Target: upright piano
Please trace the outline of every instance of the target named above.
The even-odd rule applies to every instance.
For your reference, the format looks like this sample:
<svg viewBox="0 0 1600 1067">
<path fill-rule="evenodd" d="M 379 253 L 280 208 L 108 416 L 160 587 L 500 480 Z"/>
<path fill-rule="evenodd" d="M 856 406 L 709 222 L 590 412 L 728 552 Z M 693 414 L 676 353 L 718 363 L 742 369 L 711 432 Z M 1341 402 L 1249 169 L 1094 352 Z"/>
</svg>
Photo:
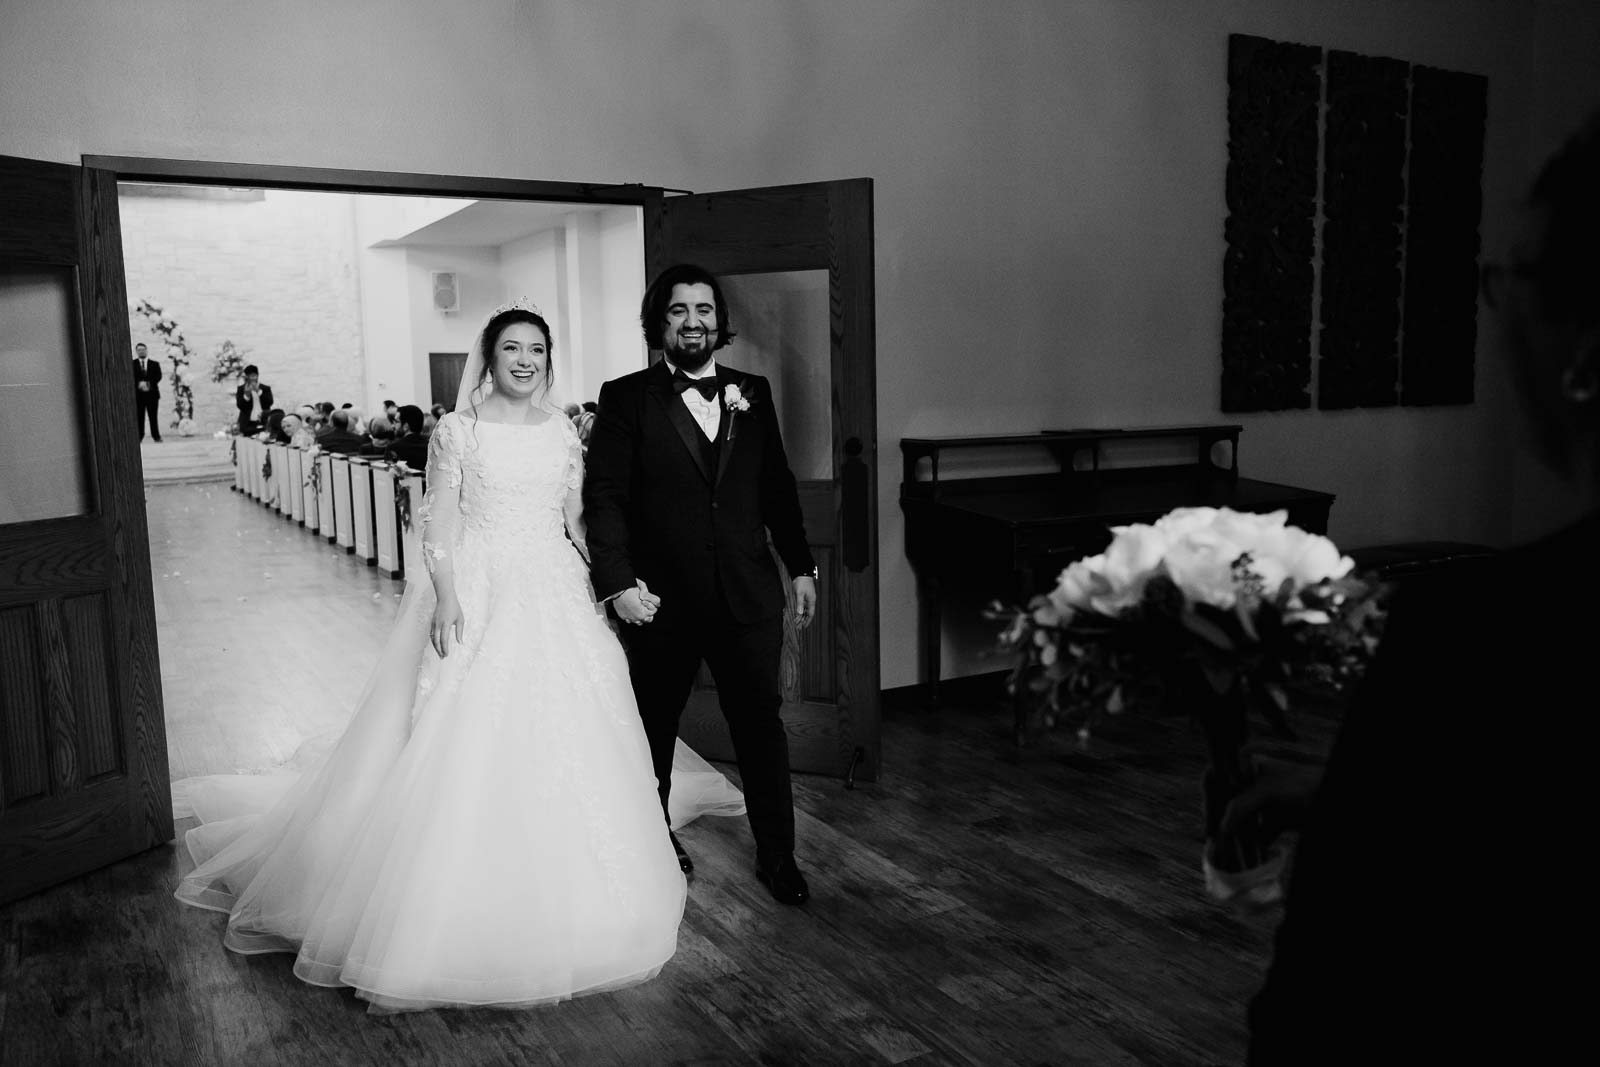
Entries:
<svg viewBox="0 0 1600 1067">
<path fill-rule="evenodd" d="M 1287 509 L 1290 524 L 1325 535 L 1333 494 L 1238 476 L 1238 425 L 1196 425 L 1105 430 L 1047 430 L 1036 433 L 956 437 L 915 437 L 901 439 L 903 470 L 900 500 L 905 516 L 906 551 L 917 578 L 923 680 L 929 706 L 936 708 L 940 673 L 941 599 L 948 593 L 1021 603 L 1051 586 L 1067 563 L 1102 551 L 1111 539 L 1110 527 L 1151 522 L 1178 506 L 1211 506 L 1258 513 Z M 1026 446 L 1042 447 L 1057 468 L 1054 472 L 941 479 L 940 458 L 957 450 L 1015 451 Z M 1140 465 L 1139 454 L 1162 462 Z"/>
</svg>

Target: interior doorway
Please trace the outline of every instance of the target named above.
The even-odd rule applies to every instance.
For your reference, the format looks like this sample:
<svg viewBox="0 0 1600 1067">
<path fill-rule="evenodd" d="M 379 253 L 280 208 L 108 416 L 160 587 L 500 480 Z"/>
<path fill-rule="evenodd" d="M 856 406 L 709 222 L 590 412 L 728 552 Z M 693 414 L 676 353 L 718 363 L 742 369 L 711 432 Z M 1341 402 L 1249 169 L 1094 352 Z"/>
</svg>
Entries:
<svg viewBox="0 0 1600 1067">
<path fill-rule="evenodd" d="M 298 595 L 277 598 L 285 613 L 270 619 L 255 618 L 247 606 L 284 573 L 273 562 L 301 533 L 282 524 L 210 557 L 211 577 L 151 568 L 157 542 L 196 536 L 192 506 L 180 503 L 160 530 L 143 496 L 131 368 L 136 313 L 175 331 L 176 306 L 135 313 L 124 274 L 118 203 L 125 185 L 217 190 L 319 192 L 492 202 L 629 206 L 643 222 L 644 263 L 652 273 L 672 261 L 697 261 L 723 276 L 750 275 L 776 331 L 766 350 L 785 351 L 786 324 L 799 314 L 816 350 L 800 358 L 827 361 L 828 404 L 801 390 L 789 419 L 810 411 L 829 428 L 808 427 L 819 477 L 801 486 L 809 541 L 822 569 L 823 608 L 806 641 L 783 641 L 784 717 L 792 746 L 791 767 L 855 781 L 874 778 L 879 764 L 876 495 L 846 488 L 871 485 L 877 470 L 871 180 L 859 179 L 670 197 L 659 188 L 87 156 L 79 166 L 1 157 L 0 238 L 14 271 L 34 272 L 12 286 L 28 353 L 77 373 L 77 391 L 45 375 L 29 381 L 79 429 L 70 447 L 40 459 L 63 464 L 89 455 L 87 492 L 64 512 L 0 525 L 0 613 L 10 629 L 0 647 L 0 673 L 23 680 L 0 709 L 0 729 L 38 742 L 9 750 L 5 804 L 0 810 L 0 850 L 33 857 L 0 875 L 0 901 L 49 885 L 172 838 L 166 689 L 192 676 L 218 634 L 202 621 L 169 653 L 157 647 L 154 581 L 178 611 L 207 610 L 246 626 L 227 635 L 240 659 L 203 673 L 203 692 L 184 694 L 182 707 L 200 714 L 207 704 L 244 709 L 243 722 L 270 724 L 289 682 L 308 672 L 291 635 L 317 633 L 320 681 L 302 701 L 342 721 L 355 701 L 337 687 L 359 684 L 370 657 L 348 644 L 353 601 L 317 595 L 344 585 L 337 568 L 356 566 L 347 554 L 318 553 Z M 399 347 L 419 397 L 432 393 L 427 351 L 461 351 L 448 343 Z M 184 384 L 192 395 L 204 372 L 241 359 L 190 347 Z M 692 716 L 685 719 L 684 741 L 716 759 L 719 726 Z M 171 766 L 178 775 L 263 763 L 247 755 L 218 757 L 210 767 Z M 384 588 L 371 589 L 360 610 L 389 617 Z M 636 323 L 637 289 L 624 307 L 603 312 L 612 321 Z M 195 436 L 205 431 L 198 402 L 181 415 Z M 430 275 L 426 291 L 429 305 L 454 286 Z M 64 685 L 73 678 L 104 680 L 105 690 Z M 354 585 L 375 579 L 374 568 L 360 567 Z M 60 300 L 33 300 L 39 288 L 53 288 Z M 829 325 L 818 327 L 823 284 Z M 32 453 L 0 460 L 31 463 Z M 583 302 L 582 285 L 565 295 Z"/>
<path fill-rule="evenodd" d="M 452 410 L 468 356 L 467 352 L 430 352 L 428 356 L 431 388 L 430 405 L 439 405 Z"/>
<path fill-rule="evenodd" d="M 404 585 L 317 534 L 202 476 L 227 464 L 237 415 L 234 392 L 244 365 L 256 365 L 282 411 L 328 402 L 367 422 L 388 403 L 452 407 L 468 350 L 490 309 L 511 299 L 530 298 L 552 323 L 559 401 L 589 400 L 604 380 L 646 365 L 647 354 L 636 325 L 614 309 L 635 304 L 644 284 L 643 214 L 654 191 L 463 180 L 463 188 L 409 175 L 357 175 L 146 160 L 99 161 L 116 171 L 131 336 L 165 364 L 167 384 L 161 403 L 164 443 L 144 445 L 155 601 L 172 778 L 271 766 L 292 758 L 299 743 L 340 728 L 359 695 Z M 197 449 L 218 455 L 158 466 L 154 461 Z"/>
</svg>

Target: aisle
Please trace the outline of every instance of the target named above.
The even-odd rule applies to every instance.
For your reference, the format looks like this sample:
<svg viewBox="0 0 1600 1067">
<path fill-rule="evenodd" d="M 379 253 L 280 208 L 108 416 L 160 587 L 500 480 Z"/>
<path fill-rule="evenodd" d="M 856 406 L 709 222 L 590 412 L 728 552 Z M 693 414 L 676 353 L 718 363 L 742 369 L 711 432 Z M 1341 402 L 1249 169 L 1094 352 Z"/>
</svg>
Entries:
<svg viewBox="0 0 1600 1067">
<path fill-rule="evenodd" d="M 367 667 L 375 661 L 404 587 L 293 522 L 231 490 L 230 484 L 147 485 L 146 496 L 171 773 L 173 778 L 262 767 L 288 758 L 302 739 L 342 726 L 367 679 Z"/>
<path fill-rule="evenodd" d="M 147 439 L 141 442 L 140 449 L 144 481 L 147 486 L 164 484 L 232 482 L 233 466 L 230 456 L 231 440 L 206 437 L 181 438 L 174 432 L 167 432 L 159 444 Z"/>
</svg>

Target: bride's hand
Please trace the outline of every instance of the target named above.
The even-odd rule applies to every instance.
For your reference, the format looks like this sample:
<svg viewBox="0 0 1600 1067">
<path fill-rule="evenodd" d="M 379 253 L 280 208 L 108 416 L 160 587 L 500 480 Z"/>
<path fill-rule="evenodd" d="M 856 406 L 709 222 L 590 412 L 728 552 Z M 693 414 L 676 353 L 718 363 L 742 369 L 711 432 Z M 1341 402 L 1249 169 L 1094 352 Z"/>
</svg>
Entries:
<svg viewBox="0 0 1600 1067">
<path fill-rule="evenodd" d="M 660 596 L 650 593 L 643 580 L 637 580 L 634 588 L 627 589 L 613 600 L 614 609 L 620 620 L 631 625 L 644 625 L 652 620 L 660 603 Z"/>
<path fill-rule="evenodd" d="M 448 656 L 452 633 L 457 644 L 461 643 L 464 626 L 464 618 L 458 601 L 454 595 L 439 599 L 435 608 L 430 628 L 430 640 L 441 659 Z"/>
</svg>

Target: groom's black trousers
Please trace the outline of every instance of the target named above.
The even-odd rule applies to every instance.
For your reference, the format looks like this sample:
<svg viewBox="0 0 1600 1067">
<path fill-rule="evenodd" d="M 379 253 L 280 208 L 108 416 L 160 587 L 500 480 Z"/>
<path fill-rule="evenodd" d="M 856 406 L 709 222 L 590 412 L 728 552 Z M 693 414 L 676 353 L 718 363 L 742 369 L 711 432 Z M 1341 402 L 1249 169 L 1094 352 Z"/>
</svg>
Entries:
<svg viewBox="0 0 1600 1067">
<path fill-rule="evenodd" d="M 622 624 L 630 659 L 631 679 L 650 748 L 664 811 L 669 794 L 673 756 L 681 716 L 702 660 L 710 669 L 734 746 L 752 833 L 759 852 L 785 856 L 793 852 L 795 836 L 787 741 L 780 715 L 779 665 L 783 630 L 782 614 L 751 623 L 737 622 L 719 596 L 698 604 L 668 603 L 666 596 L 654 620 L 642 625 Z"/>
</svg>

